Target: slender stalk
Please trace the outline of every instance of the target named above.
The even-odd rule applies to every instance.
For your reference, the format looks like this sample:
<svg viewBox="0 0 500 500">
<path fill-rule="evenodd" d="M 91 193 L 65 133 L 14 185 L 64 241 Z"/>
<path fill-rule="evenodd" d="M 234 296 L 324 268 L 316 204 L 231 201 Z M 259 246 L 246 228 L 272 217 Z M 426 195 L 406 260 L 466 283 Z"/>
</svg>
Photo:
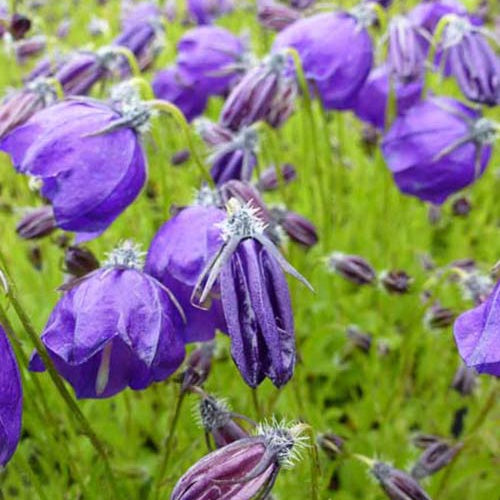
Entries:
<svg viewBox="0 0 500 500">
<path fill-rule="evenodd" d="M 153 498 L 157 500 L 160 498 L 161 491 L 163 484 L 164 477 L 172 451 L 173 439 L 180 415 L 182 406 L 186 393 L 180 390 L 177 400 L 176 406 L 169 427 L 164 450 L 158 470 Z"/>
<path fill-rule="evenodd" d="M 106 471 L 106 476 L 114 498 L 119 498 L 118 490 L 115 482 L 114 477 L 108 458 L 107 451 L 81 410 L 67 389 L 58 373 L 50 356 L 43 343 L 38 336 L 28 316 L 18 298 L 14 282 L 8 270 L 5 258 L 0 252 L 0 263 L 3 269 L 4 278 L 7 284 L 6 294 L 9 301 L 17 315 L 24 329 L 34 346 L 42 360 L 52 381 L 60 395 L 80 426 L 84 434 L 88 437 L 96 451 L 102 460 Z"/>
<path fill-rule="evenodd" d="M 310 457 L 311 473 L 311 500 L 319 500 L 319 477 L 321 476 L 321 472 L 315 433 L 311 426 L 307 426 L 306 432 L 307 432 L 310 441 L 310 445 L 308 449 Z"/>
<path fill-rule="evenodd" d="M 172 116 L 181 128 L 186 138 L 191 155 L 199 170 L 203 178 L 211 188 L 215 188 L 215 184 L 212 178 L 206 168 L 196 149 L 192 131 L 187 122 L 182 112 L 176 106 L 169 102 L 157 99 L 147 101 L 151 108 L 164 112 Z"/>
<path fill-rule="evenodd" d="M 257 418 L 257 420 L 261 420 L 263 416 L 262 409 L 258 396 L 258 392 L 256 388 L 251 389 L 252 396 L 252 400 Z"/>
</svg>

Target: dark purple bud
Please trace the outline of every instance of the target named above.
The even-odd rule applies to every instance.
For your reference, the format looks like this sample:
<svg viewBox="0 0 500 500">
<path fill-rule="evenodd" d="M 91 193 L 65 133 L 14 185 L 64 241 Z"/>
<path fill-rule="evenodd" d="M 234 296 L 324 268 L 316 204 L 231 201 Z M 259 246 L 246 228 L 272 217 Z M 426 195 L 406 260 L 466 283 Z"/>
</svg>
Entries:
<svg viewBox="0 0 500 500">
<path fill-rule="evenodd" d="M 207 435 L 211 435 L 213 439 L 216 448 L 220 448 L 238 440 L 249 437 L 249 433 L 240 426 L 235 420 L 235 416 L 230 410 L 227 404 L 224 400 L 215 398 L 208 395 L 203 395 L 198 406 L 200 423 Z"/>
<path fill-rule="evenodd" d="M 24 63 L 27 58 L 34 56 L 39 54 L 45 50 L 47 44 L 47 40 L 45 36 L 41 35 L 37 35 L 32 37 L 28 39 L 23 39 L 15 42 L 14 48 L 17 60 L 21 63 Z"/>
<path fill-rule="evenodd" d="M 189 160 L 190 156 L 190 151 L 187 149 L 183 149 L 173 154 L 170 161 L 173 166 L 179 166 L 183 164 Z"/>
<path fill-rule="evenodd" d="M 192 387 L 201 387 L 207 379 L 211 369 L 213 356 L 215 345 L 213 342 L 206 342 L 192 352 L 188 359 L 186 368 L 181 376 L 182 384 L 180 389 L 184 392 Z"/>
<path fill-rule="evenodd" d="M 301 18 L 300 12 L 275 1 L 271 0 L 258 0 L 257 15 L 258 20 L 262 26 L 273 31 L 279 32 L 294 22 Z"/>
<path fill-rule="evenodd" d="M 453 201 L 452 208 L 452 212 L 454 216 L 464 217 L 468 216 L 472 208 L 471 203 L 469 199 L 465 197 L 461 197 Z"/>
<path fill-rule="evenodd" d="M 297 92 L 297 86 L 291 60 L 284 52 L 276 52 L 267 57 L 257 66 L 249 71 L 234 88 L 229 95 L 221 112 L 220 122 L 224 127 L 237 131 L 261 120 L 266 121 L 274 127 L 280 126 L 293 111 L 295 97 Z"/>
<path fill-rule="evenodd" d="M 376 278 L 376 273 L 372 266 L 363 258 L 359 256 L 346 254 L 339 252 L 335 252 L 327 258 L 327 266 L 329 270 L 338 274 L 347 280 L 357 285 L 363 285 L 372 284 Z"/>
<path fill-rule="evenodd" d="M 342 453 L 345 442 L 343 438 L 331 432 L 327 432 L 322 434 L 318 435 L 317 440 L 317 445 L 326 453 L 329 458 L 333 460 L 337 458 Z"/>
<path fill-rule="evenodd" d="M 422 449 L 426 449 L 435 444 L 441 441 L 441 437 L 429 434 L 417 434 L 412 438 L 412 442 L 415 447 Z"/>
<path fill-rule="evenodd" d="M 281 425 L 277 426 L 264 426 L 259 426 L 258 435 L 238 440 L 211 453 L 200 460 L 187 471 L 177 483 L 171 495 L 171 500 L 197 500 L 201 498 L 213 500 L 225 498 L 234 499 L 267 498 L 275 482 L 281 468 L 290 467 L 297 456 L 301 443 L 300 433 L 302 429 L 301 424 L 289 429 Z"/>
<path fill-rule="evenodd" d="M 275 220 L 275 223 L 279 225 L 292 240 L 307 248 L 310 248 L 318 243 L 318 236 L 315 226 L 306 218 L 294 212 L 277 208 L 273 208 L 271 212 Z"/>
<path fill-rule="evenodd" d="M 388 497 L 392 500 L 432 500 L 418 483 L 408 474 L 385 463 L 377 462 L 370 471 L 377 480 Z"/>
<path fill-rule="evenodd" d="M 28 259 L 37 271 L 41 271 L 43 267 L 43 264 L 41 248 L 37 245 L 31 247 L 28 251 L 27 256 L 28 254 Z"/>
<path fill-rule="evenodd" d="M 257 183 L 257 188 L 261 191 L 272 191 L 278 189 L 283 181 L 285 186 L 297 178 L 296 168 L 290 164 L 286 163 L 279 166 L 277 170 L 276 166 L 272 166 L 263 171 Z"/>
<path fill-rule="evenodd" d="M 99 268 L 99 262 L 92 252 L 87 248 L 79 246 L 69 246 L 66 250 L 64 257 L 65 270 L 70 274 L 78 278 L 82 277 Z"/>
<path fill-rule="evenodd" d="M 411 470 L 411 475 L 418 481 L 439 471 L 452 461 L 462 447 L 462 443 L 452 446 L 443 441 L 432 444 L 422 454 Z"/>
<path fill-rule="evenodd" d="M 25 37 L 23 36 L 30 30 L 31 26 L 31 20 L 27 17 L 18 13 L 14 13 L 11 19 L 9 31 L 15 41 Z"/>
<path fill-rule="evenodd" d="M 454 321 L 456 316 L 455 312 L 448 308 L 442 306 L 438 303 L 434 303 L 426 312 L 424 316 L 424 323 L 428 328 L 433 329 L 441 329 L 446 328 L 452 325 Z"/>
<path fill-rule="evenodd" d="M 21 433 L 21 428 L 23 397 L 20 373 L 17 364 L 15 356 L 3 327 L 0 324 L 0 379 L 2 382 L 0 389 L 0 466 L 4 467 L 13 455 L 17 447 Z"/>
<path fill-rule="evenodd" d="M 346 329 L 346 334 L 349 340 L 353 346 L 366 353 L 370 351 L 372 344 L 373 340 L 373 336 L 369 333 L 362 332 L 357 326 L 351 325 Z"/>
<path fill-rule="evenodd" d="M 48 206 L 34 209 L 29 211 L 19 222 L 16 227 L 16 232 L 21 238 L 29 240 L 43 237 L 48 235 L 54 231 L 57 226 L 52 207 Z"/>
<path fill-rule="evenodd" d="M 398 294 L 404 294 L 408 292 L 411 284 L 413 280 L 405 271 L 399 270 L 392 270 L 394 271 L 382 272 L 380 278 L 380 282 L 387 292 L 391 293 Z"/>
<path fill-rule="evenodd" d="M 407 82 L 415 80 L 421 77 L 424 71 L 424 64 L 426 56 L 425 47 L 425 41 L 419 31 L 419 29 L 409 18 L 399 15 L 393 17 L 389 25 L 389 36 L 388 61 L 389 67 L 392 73 L 403 82 Z"/>
<path fill-rule="evenodd" d="M 456 391 L 463 396 L 468 396 L 472 394 L 477 385 L 477 372 L 472 368 L 467 367 L 466 365 L 462 363 L 455 373 L 451 386 Z"/>
</svg>

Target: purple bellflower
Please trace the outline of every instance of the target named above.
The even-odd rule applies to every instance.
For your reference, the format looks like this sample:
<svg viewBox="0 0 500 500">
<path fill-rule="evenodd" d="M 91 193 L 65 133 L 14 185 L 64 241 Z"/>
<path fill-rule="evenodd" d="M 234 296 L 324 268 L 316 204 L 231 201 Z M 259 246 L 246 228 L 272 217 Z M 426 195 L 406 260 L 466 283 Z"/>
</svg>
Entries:
<svg viewBox="0 0 500 500">
<path fill-rule="evenodd" d="M 109 254 L 104 266 L 71 285 L 56 305 L 42 334 L 41 338 L 59 372 L 73 387 L 78 398 L 108 398 L 130 386 L 133 390 L 142 390 L 154 382 L 165 380 L 182 364 L 185 352 L 182 336 L 182 311 L 169 291 L 155 279 L 142 271 L 142 254 L 132 242 L 126 242 Z M 34 353 L 29 368 L 34 371 L 44 371 L 44 366 L 38 354 Z"/>
<path fill-rule="evenodd" d="M 454 326 L 454 336 L 460 355 L 468 367 L 473 367 L 480 373 L 486 373 L 500 378 L 500 281 L 485 301 L 477 307 L 462 314 L 456 320 Z"/>
<path fill-rule="evenodd" d="M 296 359 L 293 317 L 288 287 L 283 270 L 288 272 L 309 286 L 307 282 L 284 258 L 265 233 L 265 225 L 250 205 L 243 206 L 234 198 L 227 203 L 228 211 L 227 218 L 219 225 L 223 242 L 218 251 L 200 275 L 194 289 L 193 300 L 201 306 L 206 302 L 217 280 L 220 284 L 222 306 L 227 325 L 227 331 L 231 339 L 231 354 L 246 383 L 252 387 L 256 387 L 267 377 L 278 387 L 283 386 L 293 374 Z"/>
<path fill-rule="evenodd" d="M 136 3 L 126 0 L 122 1 L 121 12 L 121 26 L 124 31 L 127 31 L 137 26 L 151 21 L 160 16 L 161 12 L 155 2 L 149 1 L 147 0 Z"/>
<path fill-rule="evenodd" d="M 321 13 L 295 22 L 278 34 L 273 45 L 273 51 L 294 48 L 299 54 L 305 75 L 314 93 L 318 94 L 326 109 L 349 109 L 357 93 L 367 78 L 373 63 L 373 44 L 367 29 L 377 19 L 371 5 L 362 4 L 349 12 Z"/>
<path fill-rule="evenodd" d="M 211 24 L 216 18 L 233 11 L 233 0 L 187 0 L 188 17 L 197 24 L 202 25 Z"/>
<path fill-rule="evenodd" d="M 357 95 L 355 101 L 353 108 L 354 113 L 363 121 L 370 124 L 379 129 L 383 129 L 387 123 L 387 115 L 390 92 L 394 92 L 395 96 L 396 112 L 398 115 L 402 114 L 419 101 L 423 88 L 423 79 L 419 78 L 404 84 L 396 75 L 392 76 L 388 66 L 384 65 L 376 68 L 372 70 L 365 83 Z"/>
<path fill-rule="evenodd" d="M 439 21 L 446 15 L 453 14 L 461 16 L 467 15 L 467 11 L 464 5 L 458 0 L 429 0 L 427 1 L 419 2 L 413 9 L 409 11 L 408 16 L 413 24 L 422 28 L 432 35 Z"/>
<path fill-rule="evenodd" d="M 65 230 L 80 233 L 80 238 L 91 237 L 103 232 L 138 195 L 145 181 L 146 171 L 146 160 L 138 134 L 147 124 L 151 113 L 146 104 L 134 97 L 127 97 L 110 105 L 86 98 L 67 100 L 39 112 L 23 125 L 17 128 L 0 141 L 0 150 L 9 154 L 17 171 L 40 179 L 43 183 L 41 194 L 51 202 L 57 226 Z"/>
<path fill-rule="evenodd" d="M 444 29 L 442 40 L 440 47 L 441 51 L 440 56 L 442 65 L 446 74 L 455 77 L 465 97 L 471 101 L 490 106 L 497 106 L 500 102 L 500 58 L 489 45 L 485 35 L 486 31 L 474 25 L 464 17 L 452 16 Z"/>
<path fill-rule="evenodd" d="M 290 468 L 299 457 L 300 450 L 303 445 L 303 439 L 300 434 L 303 426 L 299 425 L 289 428 L 281 424 L 263 425 L 258 428 L 256 436 L 240 439 L 205 456 L 192 466 L 181 478 L 177 483 L 169 500 L 225 500 L 235 499 L 248 500 L 252 498 L 266 498 L 272 489 L 279 473 L 282 468 Z"/>
<path fill-rule="evenodd" d="M 206 119 L 200 119 L 196 124 L 199 133 L 206 143 L 213 149 L 207 161 L 212 165 L 211 172 L 212 177 L 218 186 L 222 186 L 226 182 L 233 179 L 246 181 L 250 180 L 255 167 L 257 163 L 257 158 L 256 154 L 258 145 L 258 137 L 256 127 L 243 127 L 237 132 L 232 131 Z"/>
<path fill-rule="evenodd" d="M 0 466 L 4 467 L 11 458 L 17 447 L 20 437 L 21 431 L 22 409 L 22 399 L 23 399 L 20 375 L 15 357 L 4 329 L 0 325 Z"/>
<path fill-rule="evenodd" d="M 211 204 L 196 204 L 182 210 L 159 229 L 150 246 L 146 260 L 145 271 L 154 277 L 171 290 L 179 302 L 185 313 L 186 321 L 183 329 L 185 342 L 207 341 L 214 337 L 216 328 L 226 332 L 225 320 L 223 315 L 221 303 L 214 290 L 210 308 L 206 310 L 195 307 L 191 304 L 191 298 L 195 284 L 204 268 L 217 252 L 223 242 L 218 226 L 225 218 L 225 212 Z"/>
<path fill-rule="evenodd" d="M 222 109 L 220 119 L 221 125 L 232 130 L 236 131 L 262 120 L 277 128 L 283 124 L 293 111 L 297 88 L 293 66 L 291 62 L 284 51 L 277 51 L 265 58 L 262 62 L 246 73 L 230 93 Z"/>
<path fill-rule="evenodd" d="M 408 110 L 406 114 L 397 118 L 383 139 L 382 146 L 383 155 L 396 183 L 401 191 L 437 205 L 441 204 L 452 194 L 473 183 L 484 171 L 490 158 L 492 149 L 491 145 L 495 137 L 495 124 L 489 120 L 481 117 L 480 113 L 451 98 L 433 97 L 420 102 Z"/>
</svg>

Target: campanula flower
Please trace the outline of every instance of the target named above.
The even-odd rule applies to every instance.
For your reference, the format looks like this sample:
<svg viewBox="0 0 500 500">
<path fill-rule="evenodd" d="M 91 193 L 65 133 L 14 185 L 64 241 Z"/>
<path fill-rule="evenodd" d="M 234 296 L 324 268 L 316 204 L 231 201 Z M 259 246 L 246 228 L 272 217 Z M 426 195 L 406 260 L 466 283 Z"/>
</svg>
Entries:
<svg viewBox="0 0 500 500">
<path fill-rule="evenodd" d="M 4 467 L 13 455 L 17 447 L 21 434 L 22 404 L 23 396 L 20 375 L 15 356 L 4 329 L 0 325 L 0 466 Z"/>
<path fill-rule="evenodd" d="M 232 11 L 233 7 L 233 0 L 187 0 L 188 17 L 197 24 L 201 25 L 210 24 L 217 18 Z"/>
<path fill-rule="evenodd" d="M 182 331 L 182 311 L 169 291 L 154 278 L 142 271 L 142 254 L 132 242 L 126 242 L 109 254 L 103 267 L 70 285 L 53 310 L 42 334 L 41 338 L 59 372 L 73 387 L 78 398 L 108 398 L 130 386 L 134 390 L 144 389 L 154 382 L 162 381 L 172 374 L 182 363 L 185 353 Z M 30 361 L 30 370 L 41 371 L 45 366 L 36 352 Z"/>
<path fill-rule="evenodd" d="M 495 135 L 495 125 L 489 120 L 481 117 L 480 113 L 451 98 L 431 97 L 413 106 L 405 115 L 397 117 L 389 131 L 385 134 L 382 144 L 382 151 L 386 162 L 394 177 L 396 184 L 403 193 L 409 194 L 434 204 L 441 204 L 452 194 L 473 183 L 484 171 L 491 155 L 492 145 Z"/>
</svg>

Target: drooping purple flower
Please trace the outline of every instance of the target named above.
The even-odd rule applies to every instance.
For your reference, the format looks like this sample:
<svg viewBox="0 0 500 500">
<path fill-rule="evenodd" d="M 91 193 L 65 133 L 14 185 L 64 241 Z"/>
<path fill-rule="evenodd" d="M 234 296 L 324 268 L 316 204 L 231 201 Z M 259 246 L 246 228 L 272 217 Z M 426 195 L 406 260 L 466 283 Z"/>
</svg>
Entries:
<svg viewBox="0 0 500 500">
<path fill-rule="evenodd" d="M 182 316 L 170 293 L 155 279 L 141 270 L 141 254 L 135 245 L 127 242 L 111 253 L 104 267 L 88 275 L 69 289 L 57 303 L 42 334 L 41 338 L 59 372 L 73 387 L 78 398 L 108 398 L 129 387 L 137 391 L 144 389 L 153 383 L 167 378 L 182 364 L 185 352 L 182 336 Z M 34 353 L 30 365 L 31 370 L 40 371 L 45 368 L 38 354 Z"/>
<path fill-rule="evenodd" d="M 495 106 L 500 103 L 500 59 L 490 46 L 481 30 L 475 26 L 465 18 L 455 17 L 450 20 L 444 30 L 440 56 L 445 73 L 454 77 L 457 81 L 465 97 L 471 101 L 490 106 Z"/>
<path fill-rule="evenodd" d="M 47 45 L 47 38 L 43 35 L 37 35 L 30 38 L 18 40 L 13 45 L 14 52 L 17 60 L 20 64 L 24 64 L 28 58 L 38 55 L 46 49 Z"/>
<path fill-rule="evenodd" d="M 6 334 L 2 326 L 0 324 L 0 466 L 4 467 L 13 455 L 17 447 L 21 435 L 22 402 L 23 396 L 20 375 L 15 357 Z"/>
<path fill-rule="evenodd" d="M 258 435 L 238 440 L 207 455 L 192 466 L 181 478 L 177 483 L 170 498 L 172 500 L 197 500 L 201 498 L 205 500 L 239 499 L 243 500 L 254 498 L 258 495 L 262 498 L 266 497 L 272 489 L 280 470 L 292 466 L 301 447 L 300 425 L 289 428 L 282 424 L 273 426 L 265 425 L 259 426 Z"/>
<path fill-rule="evenodd" d="M 191 304 L 193 289 L 200 275 L 204 268 L 216 254 L 222 243 L 221 232 L 217 225 L 225 219 L 224 211 L 213 206 L 193 205 L 182 210 L 159 229 L 150 246 L 146 260 L 145 271 L 155 278 L 172 291 L 184 311 L 186 318 L 183 333 L 186 342 L 207 341 L 214 337 L 216 328 L 226 332 L 225 323 L 220 300 L 213 295 L 210 308 L 206 310 L 195 307 Z"/>
<path fill-rule="evenodd" d="M 275 51 L 256 66 L 245 74 L 241 80 L 233 89 L 226 100 L 220 116 L 220 124 L 232 130 L 237 131 L 244 127 L 247 127 L 259 121 L 267 121 L 272 127 L 278 127 L 282 125 L 294 110 L 294 104 L 297 88 L 293 67 L 291 62 L 284 51 Z"/>
<path fill-rule="evenodd" d="M 427 1 L 421 2 L 408 12 L 408 18 L 412 21 L 414 25 L 418 26 L 426 30 L 429 34 L 433 34 L 436 27 L 439 22 L 445 15 L 452 14 L 463 16 L 467 14 L 467 11 L 464 5 L 458 0 L 431 0 Z"/>
<path fill-rule="evenodd" d="M 211 176 L 219 187 L 225 183 L 233 179 L 246 181 L 250 180 L 254 169 L 257 163 L 257 156 L 258 136 L 255 127 L 244 127 L 236 133 L 232 131 L 208 120 L 200 120 L 197 124 L 197 128 L 201 136 L 204 140 L 212 149 L 209 158 L 209 162 L 212 166 L 211 171 Z"/>
<path fill-rule="evenodd" d="M 244 59 L 246 51 L 244 41 L 224 28 L 212 26 L 202 26 L 190 30 L 183 35 L 177 46 L 177 67 L 182 75 L 188 75 L 190 80 L 195 81 L 196 92 L 202 92 L 207 96 L 225 94 L 233 86 L 241 71 L 246 69 Z"/>
<path fill-rule="evenodd" d="M 200 25 L 211 24 L 216 18 L 233 11 L 233 0 L 187 0 L 188 15 L 191 20 Z"/>
<path fill-rule="evenodd" d="M 279 32 L 294 22 L 301 18 L 301 13 L 295 9 L 274 1 L 275 0 L 258 0 L 257 5 L 257 18 L 259 22 L 263 27 Z"/>
<path fill-rule="evenodd" d="M 419 101 L 423 88 L 423 79 L 419 78 L 407 83 L 403 82 L 395 76 L 391 76 L 390 71 L 387 65 L 383 65 L 372 70 L 365 83 L 355 98 L 353 109 L 354 113 L 362 120 L 370 124 L 379 129 L 383 129 L 387 123 L 387 115 L 390 92 L 394 92 L 395 102 L 395 111 L 398 115 L 402 114 Z"/>
<path fill-rule="evenodd" d="M 373 44 L 366 27 L 376 20 L 372 7 L 362 4 L 349 12 L 322 13 L 297 21 L 278 34 L 273 45 L 273 51 L 285 49 L 289 47 L 295 49 L 300 57 L 306 78 L 310 84 L 313 92 L 318 94 L 326 109 L 350 109 L 354 98 L 368 76 L 373 63 Z"/>
<path fill-rule="evenodd" d="M 161 13 L 160 9 L 156 3 L 147 0 L 136 3 L 127 0 L 122 2 L 121 17 L 121 26 L 124 31 L 127 31 L 139 25 L 153 21 L 153 22 L 160 17 Z"/>
<path fill-rule="evenodd" d="M 70 231 L 95 235 L 104 231 L 137 196 L 145 181 L 146 161 L 137 131 L 148 122 L 150 111 L 141 101 L 110 105 L 95 100 L 80 98 L 62 102 L 39 112 L 23 125 L 17 128 L 0 141 L 0 150 L 9 154 L 18 172 L 39 178 L 43 181 L 42 195 L 51 202 L 58 227 Z"/>
<path fill-rule="evenodd" d="M 460 355 L 468 367 L 473 367 L 480 373 L 485 373 L 500 377 L 500 281 L 485 301 L 477 307 L 462 314 L 456 320 L 454 326 L 454 336 Z"/>
<path fill-rule="evenodd" d="M 231 339 L 231 354 L 246 383 L 252 387 L 256 387 L 267 377 L 278 387 L 284 385 L 292 376 L 295 364 L 295 343 L 293 317 L 288 288 L 283 269 L 290 273 L 308 285 L 306 281 L 290 266 L 264 232 L 265 224 L 256 216 L 256 212 L 250 205 L 242 206 L 235 198 L 228 203 L 229 214 L 223 224 L 219 225 L 224 242 L 216 256 L 202 272 L 195 287 L 195 297 L 200 305 L 204 304 L 218 278 L 220 285 L 222 306 L 227 325 L 227 331 Z"/>
<path fill-rule="evenodd" d="M 279 188 L 282 182 L 286 185 L 295 180 L 297 176 L 296 168 L 292 164 L 286 163 L 278 167 L 272 166 L 262 172 L 257 183 L 257 188 L 261 191 L 273 191 Z"/>
<path fill-rule="evenodd" d="M 153 90 L 156 97 L 170 102 L 177 106 L 183 113 L 186 119 L 190 121 L 202 114 L 205 109 L 207 103 L 208 97 L 203 91 L 199 92 L 196 86 L 196 81 L 191 78 L 190 75 L 183 74 L 175 65 L 171 67 L 157 72 L 153 80 L 152 85 Z"/>
<path fill-rule="evenodd" d="M 382 151 L 386 162 L 394 177 L 396 183 L 401 191 L 435 204 L 441 204 L 452 194 L 473 183 L 484 171 L 491 155 L 491 144 L 494 140 L 495 130 L 493 122 L 481 117 L 480 113 L 451 98 L 433 97 L 420 102 L 408 110 L 406 114 L 397 118 L 391 128 L 385 136 L 382 143 Z"/>
</svg>

